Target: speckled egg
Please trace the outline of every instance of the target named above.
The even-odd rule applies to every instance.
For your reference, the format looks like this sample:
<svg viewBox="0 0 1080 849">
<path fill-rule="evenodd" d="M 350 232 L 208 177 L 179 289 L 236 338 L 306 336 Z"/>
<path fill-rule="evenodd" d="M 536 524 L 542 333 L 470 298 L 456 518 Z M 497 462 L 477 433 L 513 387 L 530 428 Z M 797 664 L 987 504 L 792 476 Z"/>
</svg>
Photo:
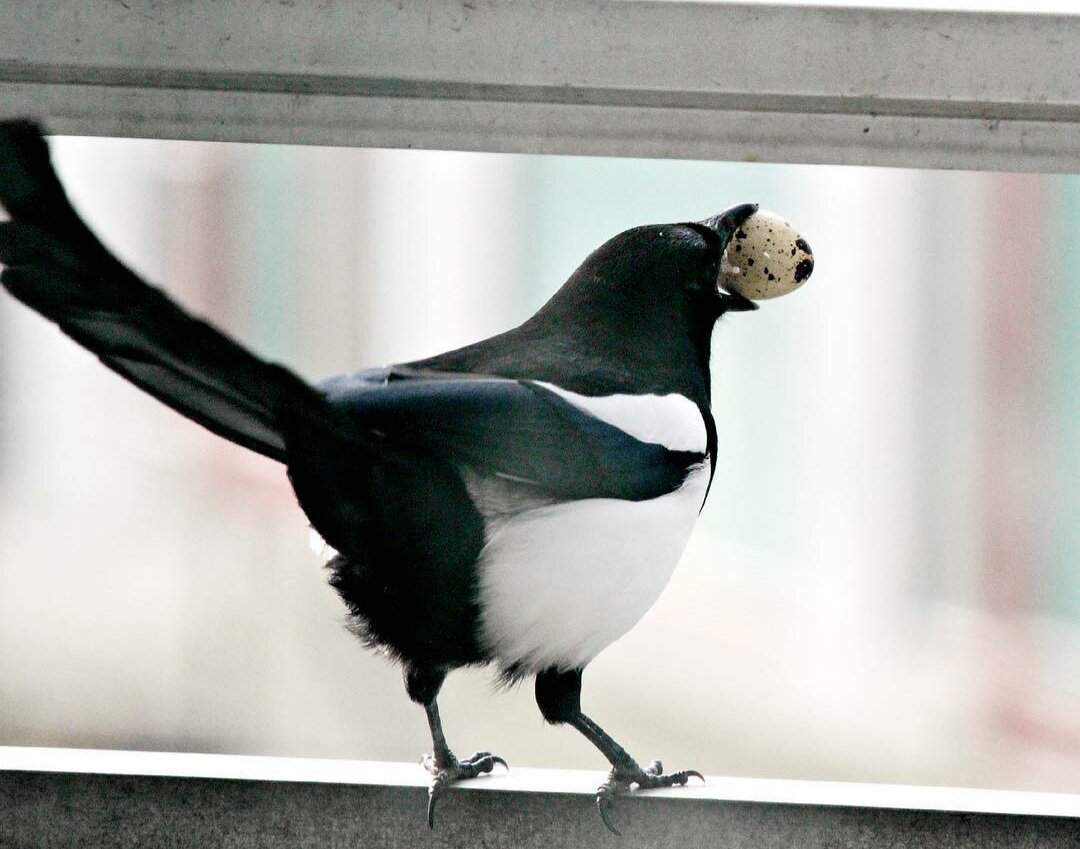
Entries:
<svg viewBox="0 0 1080 849">
<path fill-rule="evenodd" d="M 789 293 L 800 287 L 809 277 L 815 264 L 809 244 L 792 227 L 790 223 L 774 213 L 760 210 L 746 220 L 732 238 L 723 254 L 719 283 L 721 288 L 753 300 L 761 300 L 778 297 Z"/>
</svg>

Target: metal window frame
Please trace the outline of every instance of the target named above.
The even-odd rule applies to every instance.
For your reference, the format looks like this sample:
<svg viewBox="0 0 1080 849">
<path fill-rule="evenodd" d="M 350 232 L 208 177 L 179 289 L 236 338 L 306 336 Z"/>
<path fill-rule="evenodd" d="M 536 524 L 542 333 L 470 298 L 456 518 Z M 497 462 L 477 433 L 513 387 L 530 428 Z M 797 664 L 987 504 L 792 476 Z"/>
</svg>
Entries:
<svg viewBox="0 0 1080 849">
<path fill-rule="evenodd" d="M 1055 172 L 1080 172 L 1080 16 L 621 0 L 408 0 L 326 4 L 313 0 L 200 0 L 171 4 L 143 0 L 66 4 L 37 0 L 9 0 L 0 7 L 0 115 L 40 115 L 56 133 L 339 145 Z"/>
</svg>

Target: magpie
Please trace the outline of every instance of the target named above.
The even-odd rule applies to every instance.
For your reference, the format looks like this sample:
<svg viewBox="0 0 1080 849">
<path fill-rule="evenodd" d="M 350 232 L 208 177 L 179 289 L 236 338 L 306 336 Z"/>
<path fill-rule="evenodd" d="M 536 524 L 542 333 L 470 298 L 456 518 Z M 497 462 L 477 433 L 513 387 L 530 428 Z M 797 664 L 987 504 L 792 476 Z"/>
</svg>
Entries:
<svg viewBox="0 0 1080 849">
<path fill-rule="evenodd" d="M 506 683 L 534 677 L 536 702 L 545 721 L 573 726 L 601 752 L 612 768 L 597 792 L 597 807 L 609 829 L 614 795 L 632 789 L 682 785 L 701 774 L 689 769 L 665 774 L 658 760 L 644 768 L 580 708 L 583 670 L 599 652 L 630 629 L 658 598 L 679 559 L 711 485 L 719 447 L 710 405 L 710 345 L 714 325 L 724 313 L 757 309 L 752 301 L 717 287 L 723 249 L 756 205 L 742 204 L 703 221 L 638 227 L 619 234 L 594 251 L 540 310 L 515 329 L 428 359 L 349 373 L 313 386 L 280 364 L 264 361 L 186 310 L 121 264 L 78 217 L 51 165 L 42 129 L 31 121 L 0 122 L 0 201 L 11 219 L 0 223 L 0 282 L 15 298 L 37 311 L 126 379 L 206 429 L 283 464 L 300 506 L 327 550 L 330 581 L 348 609 L 350 625 L 362 641 L 400 663 L 408 696 L 425 710 L 434 747 L 423 763 L 431 774 L 427 819 L 432 826 L 437 801 L 453 783 L 507 764 L 489 751 L 458 759 L 445 739 L 436 696 L 450 670 L 489 664 Z"/>
</svg>

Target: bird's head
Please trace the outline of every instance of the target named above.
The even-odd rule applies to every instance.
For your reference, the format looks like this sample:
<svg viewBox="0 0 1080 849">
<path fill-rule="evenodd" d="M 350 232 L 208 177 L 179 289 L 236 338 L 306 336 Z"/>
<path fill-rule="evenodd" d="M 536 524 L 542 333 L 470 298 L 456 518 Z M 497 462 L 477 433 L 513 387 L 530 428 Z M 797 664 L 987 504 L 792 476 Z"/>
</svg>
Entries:
<svg viewBox="0 0 1080 849">
<path fill-rule="evenodd" d="M 728 312 L 757 310 L 757 305 L 745 296 L 720 288 L 724 252 L 742 224 L 759 209 L 756 204 L 742 204 L 699 222 L 638 226 L 616 235 L 590 254 L 536 318 L 587 326 L 627 343 L 655 333 L 670 336 L 681 333 L 698 340 L 709 335 L 718 317 Z"/>
<path fill-rule="evenodd" d="M 759 210 L 755 204 L 741 204 L 702 221 L 642 226 L 619 233 L 591 253 L 549 301 L 520 327 L 479 344 L 423 363 L 424 367 L 452 370 L 463 369 L 507 376 L 540 376 L 560 385 L 587 394 L 618 392 L 678 392 L 698 401 L 708 401 L 711 336 L 716 322 L 724 313 L 755 310 L 757 305 L 737 289 L 756 297 L 769 297 L 770 282 L 748 289 L 725 252 L 730 242 L 744 258 L 755 249 L 755 229 L 746 222 Z M 798 266 L 798 284 L 810 273 L 805 263 Z M 808 262 L 812 268 L 808 245 L 801 241 Z M 777 232 L 766 227 L 763 241 Z"/>
</svg>

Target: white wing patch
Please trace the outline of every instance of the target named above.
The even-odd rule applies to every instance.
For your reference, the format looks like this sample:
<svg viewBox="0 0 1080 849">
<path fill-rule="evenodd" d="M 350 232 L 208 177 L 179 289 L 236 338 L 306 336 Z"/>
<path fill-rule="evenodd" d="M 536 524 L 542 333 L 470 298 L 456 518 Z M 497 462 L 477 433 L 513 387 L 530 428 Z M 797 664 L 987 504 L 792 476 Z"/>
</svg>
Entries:
<svg viewBox="0 0 1080 849">
<path fill-rule="evenodd" d="M 572 404 L 643 442 L 662 445 L 671 451 L 691 451 L 706 453 L 707 435 L 701 411 L 691 400 L 679 394 L 657 395 L 614 395 L 598 397 L 583 396 L 551 384 L 537 381 L 539 385 L 553 392 Z"/>
</svg>

